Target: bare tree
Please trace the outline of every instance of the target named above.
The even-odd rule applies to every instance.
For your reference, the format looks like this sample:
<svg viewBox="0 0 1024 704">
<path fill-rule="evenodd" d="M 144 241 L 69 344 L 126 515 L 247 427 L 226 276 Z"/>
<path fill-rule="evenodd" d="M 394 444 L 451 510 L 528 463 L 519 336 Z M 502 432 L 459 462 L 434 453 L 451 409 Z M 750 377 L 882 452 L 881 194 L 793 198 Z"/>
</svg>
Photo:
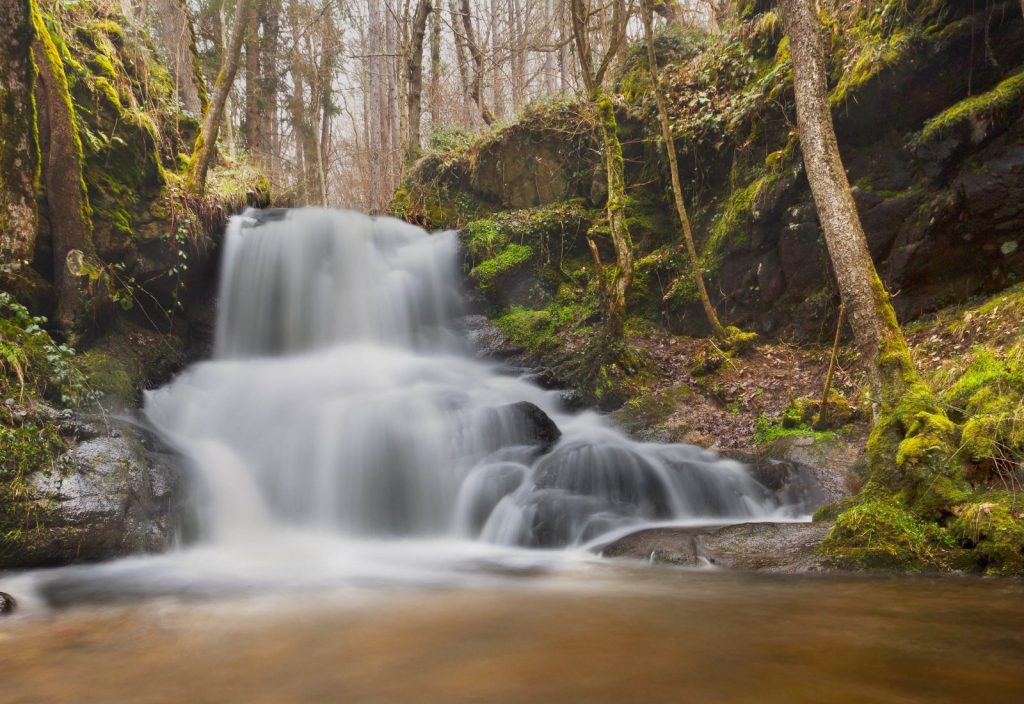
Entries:
<svg viewBox="0 0 1024 704">
<path fill-rule="evenodd" d="M 225 50 L 223 62 L 214 85 L 214 94 L 200 133 L 197 138 L 187 179 L 188 188 L 201 195 L 205 191 L 207 175 L 213 156 L 218 133 L 224 116 L 225 107 L 239 66 L 242 45 L 255 3 L 255 0 L 238 0 L 235 10 L 235 17 L 229 43 Z"/>
<path fill-rule="evenodd" d="M 616 261 L 610 280 L 606 284 L 601 273 L 602 266 L 595 243 L 590 243 L 601 282 L 604 306 L 604 332 L 609 337 L 621 340 L 625 316 L 627 292 L 633 277 L 633 245 L 626 218 L 625 170 L 614 102 L 605 91 L 604 83 L 608 70 L 624 42 L 628 15 L 624 0 L 612 0 L 612 13 L 605 49 L 595 61 L 591 38 L 591 22 L 598 13 L 590 0 L 570 0 L 572 32 L 582 80 L 596 116 L 596 128 L 601 146 L 607 182 L 608 197 L 605 208 Z"/>
<path fill-rule="evenodd" d="M 407 98 L 408 124 L 408 137 L 406 149 L 407 158 L 413 158 L 418 154 L 421 146 L 421 138 L 420 129 L 422 106 L 422 74 L 423 54 L 427 20 L 433 9 L 430 0 L 418 0 L 415 15 L 412 21 L 411 44 L 408 54 L 407 76 L 408 84 Z"/>
<path fill-rule="evenodd" d="M 463 28 L 465 32 L 465 42 L 472 59 L 473 66 L 472 77 L 468 87 L 471 96 L 478 108 L 481 117 L 487 126 L 493 124 L 496 116 L 488 106 L 484 97 L 482 85 L 483 75 L 485 71 L 485 59 L 481 48 L 477 41 L 476 35 L 473 26 L 469 0 L 460 0 L 460 12 Z"/>
</svg>

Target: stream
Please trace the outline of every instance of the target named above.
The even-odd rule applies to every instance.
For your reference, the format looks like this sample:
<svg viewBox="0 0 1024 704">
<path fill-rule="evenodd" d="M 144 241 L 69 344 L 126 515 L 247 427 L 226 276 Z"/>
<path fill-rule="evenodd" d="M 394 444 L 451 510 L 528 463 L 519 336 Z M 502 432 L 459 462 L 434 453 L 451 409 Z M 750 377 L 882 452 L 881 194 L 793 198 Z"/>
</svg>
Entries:
<svg viewBox="0 0 1024 704">
<path fill-rule="evenodd" d="M 813 507 L 791 502 L 760 484 L 742 464 L 693 446 L 634 442 L 599 414 L 564 409 L 559 395 L 474 354 L 456 324 L 463 313 L 456 234 L 427 232 L 398 221 L 335 210 L 250 211 L 232 219 L 226 236 L 214 356 L 146 395 L 143 415 L 154 432 L 179 453 L 191 488 L 180 545 L 169 553 L 0 576 L 0 590 L 17 596 L 19 613 L 0 622 L 0 702 L 132 702 L 246 702 L 809 701 L 1020 701 L 1024 660 L 1024 584 L 982 580 L 760 575 L 668 568 L 600 559 L 595 549 L 613 537 L 647 526 L 805 521 Z"/>
</svg>

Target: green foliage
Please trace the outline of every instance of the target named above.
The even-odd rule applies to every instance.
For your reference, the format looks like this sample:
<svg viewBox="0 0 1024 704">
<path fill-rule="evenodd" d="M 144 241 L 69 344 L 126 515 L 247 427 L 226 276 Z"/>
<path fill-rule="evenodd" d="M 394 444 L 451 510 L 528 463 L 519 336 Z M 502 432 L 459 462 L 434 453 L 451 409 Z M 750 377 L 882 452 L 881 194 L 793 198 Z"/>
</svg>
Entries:
<svg viewBox="0 0 1024 704">
<path fill-rule="evenodd" d="M 493 258 L 509 244 L 510 233 L 492 220 L 476 220 L 465 227 L 465 234 L 467 241 L 467 251 L 473 260 L 480 261 Z"/>
<path fill-rule="evenodd" d="M 466 128 L 457 126 L 455 127 L 435 127 L 428 136 L 427 140 L 428 146 L 428 151 L 438 153 L 446 153 L 467 150 L 477 136 L 474 132 Z"/>
<path fill-rule="evenodd" d="M 22 305 L 5 292 L 0 292 L 0 372 L 0 392 L 6 397 L 13 395 L 21 396 L 27 392 L 55 400 L 67 405 L 73 405 L 86 397 L 86 379 L 77 366 L 74 351 L 70 345 L 56 343 L 43 327 L 47 322 L 44 317 L 34 316 Z"/>
</svg>

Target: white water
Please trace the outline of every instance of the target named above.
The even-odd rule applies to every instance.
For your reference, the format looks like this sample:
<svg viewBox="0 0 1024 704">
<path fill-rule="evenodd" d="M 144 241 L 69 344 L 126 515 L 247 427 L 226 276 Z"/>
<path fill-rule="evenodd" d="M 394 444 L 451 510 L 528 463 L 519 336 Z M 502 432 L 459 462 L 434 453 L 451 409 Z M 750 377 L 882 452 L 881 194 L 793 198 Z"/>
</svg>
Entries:
<svg viewBox="0 0 1024 704">
<path fill-rule="evenodd" d="M 657 522 L 722 523 L 779 519 L 786 511 L 740 464 L 693 446 L 633 442 L 597 413 L 566 413 L 557 396 L 472 355 L 454 324 L 462 312 L 455 232 L 433 234 L 396 220 L 306 208 L 267 216 L 253 212 L 232 219 L 227 235 L 214 359 L 192 366 L 166 387 L 146 394 L 145 417 L 189 462 L 196 491 L 197 540 L 172 554 L 62 571 L 58 586 L 71 591 L 115 583 L 120 590 L 166 593 L 300 584 L 449 581 L 496 562 L 506 570 L 551 568 L 581 551 L 523 551 L 527 548 L 572 548 L 635 525 Z M 563 433 L 553 446 L 538 439 L 534 407 L 542 409 Z"/>
</svg>

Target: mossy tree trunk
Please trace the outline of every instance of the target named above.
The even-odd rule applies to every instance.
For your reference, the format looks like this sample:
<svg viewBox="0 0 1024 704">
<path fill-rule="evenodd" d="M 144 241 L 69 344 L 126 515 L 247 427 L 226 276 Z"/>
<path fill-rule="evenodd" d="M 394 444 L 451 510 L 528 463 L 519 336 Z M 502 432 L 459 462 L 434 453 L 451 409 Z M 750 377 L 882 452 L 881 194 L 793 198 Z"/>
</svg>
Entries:
<svg viewBox="0 0 1024 704">
<path fill-rule="evenodd" d="M 915 515 L 930 522 L 949 514 L 969 497 L 970 485 L 966 482 L 956 448 L 956 426 L 948 419 L 928 386 L 919 379 L 888 294 L 874 267 L 839 152 L 827 95 L 827 42 L 813 0 L 780 0 L 779 9 L 790 41 L 800 142 L 808 179 L 841 294 L 858 349 L 868 365 L 876 415 L 867 445 L 870 479 L 861 496 L 869 501 L 881 494 L 897 497 Z M 871 552 L 874 532 L 884 528 L 857 521 L 859 528 L 849 533 L 833 532 L 832 544 L 842 550 Z"/>
<path fill-rule="evenodd" d="M 225 108 L 240 62 L 241 49 L 248 25 L 252 17 L 255 4 L 254 0 L 239 0 L 236 6 L 234 22 L 229 42 L 225 49 L 222 65 L 215 81 L 213 97 L 195 144 L 187 180 L 187 184 L 190 190 L 201 196 L 205 191 L 207 176 L 213 158 L 215 145 L 221 124 L 224 118 Z"/>
<path fill-rule="evenodd" d="M 627 292 L 633 277 L 633 245 L 626 218 L 625 172 L 614 103 L 604 89 L 604 80 L 608 70 L 624 42 L 628 15 L 625 0 L 613 0 L 610 24 L 605 28 L 608 33 L 603 55 L 596 62 L 590 38 L 591 23 L 598 12 L 588 0 L 570 0 L 570 9 L 573 41 L 583 83 L 596 114 L 597 131 L 606 173 L 608 192 L 606 207 L 610 237 L 616 254 L 616 265 L 609 282 L 602 277 L 598 284 L 604 287 L 602 292 L 604 337 L 609 341 L 621 340 L 627 304 Z"/>
<path fill-rule="evenodd" d="M 791 49 L 800 143 L 810 186 L 839 286 L 858 348 L 869 363 L 875 400 L 883 409 L 895 407 L 919 380 L 889 297 L 875 269 L 840 155 L 829 105 L 826 78 L 828 69 L 826 40 L 813 0 L 780 0 L 779 6 Z"/>
<path fill-rule="evenodd" d="M 608 193 L 606 207 L 610 235 L 616 256 L 616 264 L 610 281 L 602 281 L 600 285 L 606 285 L 604 320 L 604 333 L 615 340 L 622 337 L 627 305 L 627 292 L 633 278 L 633 245 L 626 218 L 626 203 L 624 163 L 614 104 L 608 94 L 600 93 L 595 99 L 603 159 L 606 172 Z"/>
<path fill-rule="evenodd" d="M 83 153 L 63 62 L 34 2 L 32 2 L 32 16 L 35 32 L 33 52 L 39 73 L 36 94 L 40 140 L 43 155 L 42 170 L 45 184 L 46 208 L 53 244 L 53 275 L 58 297 L 57 324 L 66 332 L 78 331 L 84 323 L 86 291 L 82 289 L 83 263 L 95 261 L 95 251 L 92 239 L 91 209 L 83 176 Z"/>
<path fill-rule="evenodd" d="M 661 131 L 669 163 L 671 182 L 676 210 L 681 226 L 694 277 L 703 307 L 714 335 L 721 340 L 726 340 L 726 332 L 719 319 L 706 289 L 700 259 L 697 252 L 690 221 L 684 201 L 676 152 L 667 109 L 659 82 L 659 74 L 652 27 L 654 6 L 666 7 L 670 5 L 656 0 L 642 0 L 642 11 L 652 89 L 657 107 Z M 679 8 L 675 3 L 670 6 Z"/>
<path fill-rule="evenodd" d="M 34 252 L 38 222 L 36 199 L 40 169 L 40 160 L 34 91 L 36 80 L 36 71 L 31 49 L 34 35 L 30 0 L 0 0 L 0 241 L 0 266 L 31 260 Z"/>
</svg>

